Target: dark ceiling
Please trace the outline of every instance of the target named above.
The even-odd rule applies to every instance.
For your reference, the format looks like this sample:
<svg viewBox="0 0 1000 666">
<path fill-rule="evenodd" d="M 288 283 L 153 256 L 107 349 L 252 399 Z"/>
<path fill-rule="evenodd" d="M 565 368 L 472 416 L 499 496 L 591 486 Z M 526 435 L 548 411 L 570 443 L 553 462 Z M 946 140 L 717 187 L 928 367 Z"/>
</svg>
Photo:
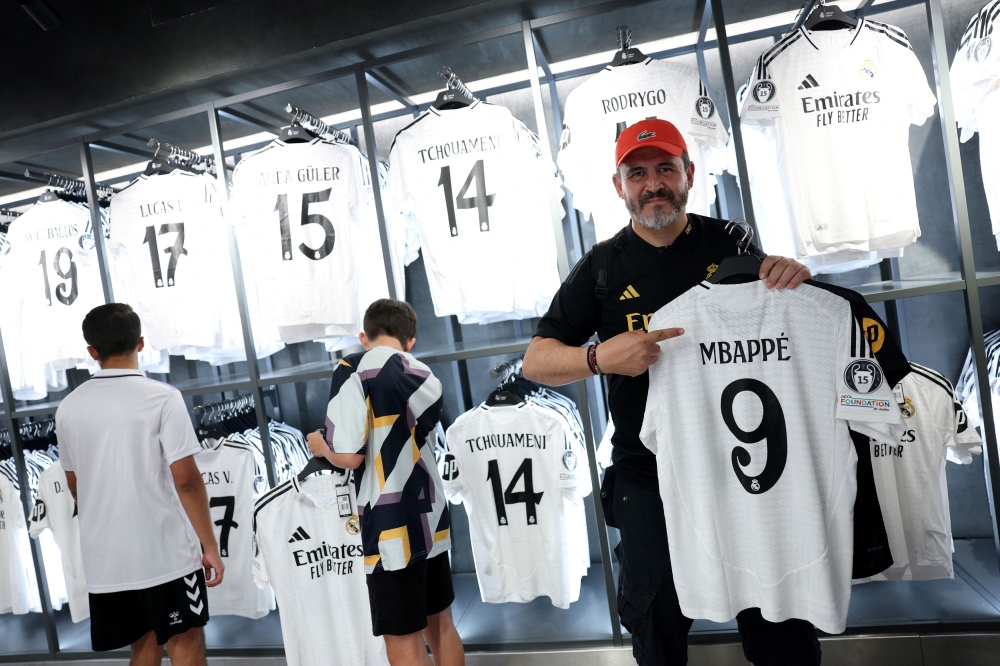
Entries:
<svg viewBox="0 0 1000 666">
<path fill-rule="evenodd" d="M 44 33 L 13 0 L 0 0 L 0 33 L 8 66 L 0 68 L 0 88 L 5 94 L 0 110 L 0 162 L 66 139 L 338 67 L 577 8 L 603 4 L 610 11 L 542 28 L 535 32 L 547 60 L 555 62 L 614 48 L 616 24 L 629 23 L 636 43 L 697 31 L 705 0 L 623 0 L 616 4 L 591 0 L 434 0 L 351 3 L 314 0 L 132 0 L 127 2 L 47 0 L 63 18 L 60 26 Z M 439 66 L 448 64 L 469 81 L 525 69 L 526 58 L 520 33 L 381 67 L 377 73 L 409 95 L 440 89 Z M 350 75 L 232 107 L 273 126 L 287 123 L 282 106 L 291 102 L 322 116 L 358 107 L 356 84 Z M 211 143 L 203 114 L 114 138 L 115 143 L 141 149 L 149 135 L 191 147 Z M 726 0 L 726 21 L 731 23 L 799 8 L 798 0 Z M 30 166 L 79 178 L 79 155 L 74 147 L 20 160 L 14 167 Z M 96 171 L 135 162 L 136 157 L 93 150 Z M 222 131 L 227 140 L 260 130 L 223 118 Z M 369 85 L 373 105 L 390 99 Z M 0 194 L 9 187 L 24 188 L 14 183 L 2 183 Z"/>
</svg>

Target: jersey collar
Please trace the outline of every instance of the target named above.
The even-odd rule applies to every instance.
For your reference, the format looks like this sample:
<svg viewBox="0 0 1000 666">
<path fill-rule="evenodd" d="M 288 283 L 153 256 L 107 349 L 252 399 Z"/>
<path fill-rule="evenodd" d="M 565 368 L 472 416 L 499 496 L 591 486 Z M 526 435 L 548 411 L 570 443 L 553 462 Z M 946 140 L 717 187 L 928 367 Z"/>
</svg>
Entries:
<svg viewBox="0 0 1000 666">
<path fill-rule="evenodd" d="M 482 101 L 476 98 L 470 105 L 456 109 L 450 109 L 443 112 L 432 106 L 427 109 L 428 112 L 440 117 L 451 115 L 456 112 L 460 112 L 476 108 Z"/>
<path fill-rule="evenodd" d="M 98 370 L 93 376 L 93 378 L 98 378 L 102 379 L 107 378 L 112 378 L 128 376 L 135 376 L 146 377 L 145 372 L 141 370 L 129 369 L 109 369 L 105 370 Z"/>
<path fill-rule="evenodd" d="M 816 51 L 838 51 L 844 48 L 847 48 L 854 44 L 864 28 L 866 23 L 864 17 L 858 19 L 858 22 L 854 29 L 854 34 L 848 43 L 840 47 L 824 49 L 821 49 L 810 37 L 810 32 L 806 30 L 803 26 L 799 28 L 799 31 Z"/>
</svg>

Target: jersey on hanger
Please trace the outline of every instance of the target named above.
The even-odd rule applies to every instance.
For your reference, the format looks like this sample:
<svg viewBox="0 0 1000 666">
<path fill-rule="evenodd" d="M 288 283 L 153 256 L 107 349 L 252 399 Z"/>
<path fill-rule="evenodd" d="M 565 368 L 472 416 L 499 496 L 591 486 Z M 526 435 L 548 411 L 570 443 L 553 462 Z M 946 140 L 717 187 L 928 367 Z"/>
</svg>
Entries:
<svg viewBox="0 0 1000 666">
<path fill-rule="evenodd" d="M 727 131 L 696 69 L 676 62 L 648 58 L 643 62 L 615 67 L 607 66 L 572 91 L 567 98 L 558 164 L 573 195 L 574 206 L 585 213 L 593 213 L 597 241 L 612 237 L 629 218 L 624 202 L 619 198 L 611 181 L 615 168 L 614 159 L 615 143 L 621 131 L 638 121 L 654 117 L 669 121 L 681 131 L 696 169 L 687 207 L 689 213 L 711 215 L 710 207 L 715 200 L 715 174 L 721 173 L 725 158 Z"/>
<path fill-rule="evenodd" d="M 60 553 L 72 619 L 74 624 L 90 617 L 89 596 L 87 592 L 80 541 L 80 535 L 77 505 L 70 492 L 61 462 L 57 461 L 42 473 L 39 480 L 38 495 L 31 515 L 30 535 L 37 538 L 46 528 L 51 530 Z"/>
<path fill-rule="evenodd" d="M 429 109 L 397 134 L 390 151 L 389 198 L 398 211 L 416 223 L 436 316 L 461 315 L 471 313 L 510 313 L 509 318 L 537 317 L 544 312 L 559 283 L 549 187 L 553 177 L 552 168 L 524 126 L 506 108 L 476 101 L 468 107 L 450 110 Z"/>
<path fill-rule="evenodd" d="M 195 461 L 201 473 L 208 495 L 214 530 L 226 569 L 222 584 L 208 589 L 209 608 L 213 616 L 224 615 L 238 615 L 255 619 L 265 616 L 275 607 L 273 589 L 268 585 L 259 590 L 253 580 L 251 559 L 253 554 L 252 537 L 252 508 L 255 496 L 254 488 L 256 479 L 254 453 L 252 446 L 224 438 L 213 448 L 196 454 Z"/>
<path fill-rule="evenodd" d="M 951 524 L 946 473 L 946 458 L 971 458 L 972 452 L 981 452 L 982 440 L 972 428 L 950 382 L 937 371 L 912 363 L 912 371 L 901 383 L 902 402 L 899 406 L 905 430 L 897 442 L 871 441 L 871 454 L 875 480 L 893 555 L 894 566 L 870 580 L 926 580 L 938 578 L 953 578 Z M 958 455 L 947 456 L 947 449 L 954 449 Z"/>
<path fill-rule="evenodd" d="M 17 279 L 6 283 L 23 305 L 21 316 L 21 343 L 32 349 L 27 356 L 35 363 L 52 364 L 53 370 L 66 370 L 88 357 L 81 329 L 83 318 L 93 308 L 104 303 L 102 284 L 92 237 L 85 232 L 90 222 L 90 215 L 86 207 L 60 200 L 35 204 L 30 210 L 10 223 L 8 235 L 11 251 L 3 260 L 5 275 L 18 275 Z"/>
<path fill-rule="evenodd" d="M 135 301 L 131 301 L 142 319 L 144 336 L 148 345 L 157 350 L 191 346 L 221 349 L 240 325 L 228 248 L 227 228 L 223 218 L 214 178 L 206 174 L 194 174 L 178 169 L 166 174 L 139 177 L 112 198 L 110 217 L 109 255 L 121 279 L 130 284 Z M 192 307 L 197 307 L 198 316 L 186 316 Z M 239 336 L 239 351 L 243 353 L 243 341 Z M 212 285 L 211 293 L 206 292 L 206 285 Z"/>
<path fill-rule="evenodd" d="M 935 101 L 923 70 L 902 30 L 862 18 L 853 30 L 823 31 L 795 30 L 758 58 L 741 114 L 744 123 L 773 126 L 784 192 L 798 235 L 797 257 L 840 250 L 876 250 L 904 247 L 920 236 L 908 143 L 910 124 L 921 124 L 932 115 Z"/>
<path fill-rule="evenodd" d="M 900 415 L 887 379 L 847 299 L 808 284 L 779 293 L 758 281 L 735 285 L 699 284 L 656 312 L 650 322 L 650 330 L 679 325 L 686 333 L 661 345 L 665 353 L 650 369 L 650 386 L 640 438 L 655 455 L 678 597 L 685 616 L 725 623 L 745 608 L 759 607 L 765 619 L 776 622 L 791 618 L 805 619 L 830 634 L 844 631 L 851 587 L 857 454 L 847 428 L 889 442 L 900 435 Z"/>
<path fill-rule="evenodd" d="M 307 143 L 285 143 L 279 140 L 241 160 L 233 172 L 233 208 L 239 229 L 244 271 L 252 267 L 257 279 L 260 309 L 278 327 L 312 326 L 297 339 L 283 338 L 289 342 L 340 335 L 356 335 L 361 330 L 359 294 L 370 270 L 376 281 L 381 274 L 381 296 L 387 295 L 376 218 L 370 199 L 370 176 L 363 155 L 353 146 L 316 139 Z M 374 251 L 368 246 L 375 243 L 380 261 L 372 267 Z"/>
<path fill-rule="evenodd" d="M 308 479 L 303 483 L 294 477 L 265 494 L 254 504 L 254 522 L 253 577 L 258 586 L 272 585 L 279 605 L 284 647 L 289 666 L 311 666 L 318 663 L 336 666 L 388 666 L 383 638 L 373 636 L 363 560 L 359 519 L 351 510 L 357 505 L 348 475 L 333 474 Z M 338 488 L 345 489 L 350 506 L 344 509 Z"/>
<path fill-rule="evenodd" d="M 581 528 L 586 541 L 586 520 L 581 499 L 592 492 L 587 453 L 574 438 L 569 437 L 564 421 L 552 411 L 529 401 L 513 406 L 480 406 L 460 416 L 447 431 L 448 451 L 441 464 L 445 490 L 451 501 L 465 504 L 482 600 L 489 603 L 526 602 L 540 596 L 549 596 L 554 606 L 566 608 L 580 597 L 580 578 L 586 571 L 577 555 Z"/>
<path fill-rule="evenodd" d="M 0 613 L 25 614 L 29 612 L 41 612 L 41 602 L 31 554 L 28 532 L 18 487 L 5 470 L 0 469 Z"/>
</svg>

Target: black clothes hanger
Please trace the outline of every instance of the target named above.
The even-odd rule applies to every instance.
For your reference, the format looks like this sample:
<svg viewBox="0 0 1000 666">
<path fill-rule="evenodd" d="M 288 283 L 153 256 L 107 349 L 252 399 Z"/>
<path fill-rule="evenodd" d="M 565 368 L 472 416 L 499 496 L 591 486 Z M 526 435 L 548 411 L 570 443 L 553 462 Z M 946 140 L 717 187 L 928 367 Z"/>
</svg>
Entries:
<svg viewBox="0 0 1000 666">
<path fill-rule="evenodd" d="M 757 256 L 755 247 L 752 245 L 753 231 L 749 225 L 743 227 L 739 221 L 730 221 L 725 228 L 731 233 L 736 229 L 741 227 L 745 230 L 742 237 L 737 243 L 737 250 L 738 254 L 724 258 L 717 269 L 707 281 L 712 284 L 719 284 L 724 281 L 737 282 L 745 282 L 759 279 L 760 268 L 762 261 L 761 257 Z"/>
<path fill-rule="evenodd" d="M 38 203 L 43 203 L 55 201 L 59 200 L 59 196 L 55 191 L 51 190 L 47 190 L 38 198 Z"/>
<path fill-rule="evenodd" d="M 301 125 L 294 123 L 293 124 L 280 130 L 278 139 L 286 143 L 307 143 L 312 141 L 319 136 Z"/>
<path fill-rule="evenodd" d="M 624 65 L 638 64 L 648 59 L 639 49 L 630 47 L 631 41 L 631 31 L 626 24 L 622 24 L 617 27 L 619 49 L 614 56 L 610 64 L 611 67 L 616 67 Z"/>
<path fill-rule="evenodd" d="M 500 382 L 496 389 L 488 396 L 485 402 L 487 406 L 524 404 L 524 397 L 528 392 L 519 389 L 518 383 L 525 381 L 521 372 L 524 357 L 518 357 L 492 369 L 490 373 L 491 377 L 495 379 L 499 378 Z"/>
<path fill-rule="evenodd" d="M 858 25 L 858 20 L 848 15 L 838 5 L 826 5 L 821 1 L 814 9 L 807 18 L 803 26 L 806 29 L 811 31 L 818 30 L 838 30 L 848 28 L 854 28 Z"/>
<path fill-rule="evenodd" d="M 313 457 L 299 473 L 296 478 L 301 482 L 314 473 L 325 471 L 330 471 L 344 473 L 342 469 L 337 467 L 324 457 Z M 326 429 L 321 427 L 320 432 L 326 437 Z"/>
<path fill-rule="evenodd" d="M 455 109 L 467 107 L 474 103 L 477 99 L 470 90 L 449 67 L 444 66 L 438 71 L 439 75 L 447 79 L 447 89 L 439 93 L 432 106 L 436 109 L 441 110 Z"/>
</svg>

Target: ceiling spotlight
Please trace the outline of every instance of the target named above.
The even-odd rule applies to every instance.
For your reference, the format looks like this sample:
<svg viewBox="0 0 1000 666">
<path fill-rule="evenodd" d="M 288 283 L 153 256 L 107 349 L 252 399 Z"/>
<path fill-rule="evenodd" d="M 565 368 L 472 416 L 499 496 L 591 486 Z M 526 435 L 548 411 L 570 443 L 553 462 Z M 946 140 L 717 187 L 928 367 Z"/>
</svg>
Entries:
<svg viewBox="0 0 1000 666">
<path fill-rule="evenodd" d="M 46 0 L 19 0 L 19 3 L 22 8 L 39 26 L 43 31 L 49 31 L 57 27 L 61 23 L 61 18 Z"/>
</svg>

